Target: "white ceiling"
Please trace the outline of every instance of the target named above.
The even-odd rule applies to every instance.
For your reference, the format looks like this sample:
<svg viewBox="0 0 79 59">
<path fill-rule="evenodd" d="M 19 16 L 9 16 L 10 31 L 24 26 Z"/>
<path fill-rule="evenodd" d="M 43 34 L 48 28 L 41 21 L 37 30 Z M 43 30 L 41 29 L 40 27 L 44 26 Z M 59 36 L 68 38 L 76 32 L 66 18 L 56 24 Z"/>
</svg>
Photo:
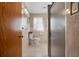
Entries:
<svg viewBox="0 0 79 59">
<path fill-rule="evenodd" d="M 26 7 L 30 14 L 31 13 L 47 13 L 48 11 L 48 7 L 47 6 L 53 3 L 49 2 L 24 2 L 24 6 Z M 45 8 L 44 9 L 44 7 L 45 7 Z"/>
</svg>

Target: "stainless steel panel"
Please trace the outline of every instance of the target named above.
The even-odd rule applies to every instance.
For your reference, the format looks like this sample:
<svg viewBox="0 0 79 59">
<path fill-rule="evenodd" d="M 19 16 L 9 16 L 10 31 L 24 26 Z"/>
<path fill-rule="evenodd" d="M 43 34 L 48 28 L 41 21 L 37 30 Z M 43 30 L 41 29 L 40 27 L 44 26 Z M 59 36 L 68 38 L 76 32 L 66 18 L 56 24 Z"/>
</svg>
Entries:
<svg viewBox="0 0 79 59">
<path fill-rule="evenodd" d="M 65 56 L 65 16 L 58 13 L 58 14 L 57 13 L 53 15 L 53 6 L 51 10 L 51 22 L 50 23 L 51 24 L 51 27 L 50 28 L 51 28 L 51 55 L 52 57 L 64 57 Z M 57 6 L 55 8 L 57 8 Z M 60 6 L 61 8 L 62 6 Z M 60 3 L 60 2 L 59 2 Z M 60 4 L 59 5 L 60 5 Z"/>
</svg>

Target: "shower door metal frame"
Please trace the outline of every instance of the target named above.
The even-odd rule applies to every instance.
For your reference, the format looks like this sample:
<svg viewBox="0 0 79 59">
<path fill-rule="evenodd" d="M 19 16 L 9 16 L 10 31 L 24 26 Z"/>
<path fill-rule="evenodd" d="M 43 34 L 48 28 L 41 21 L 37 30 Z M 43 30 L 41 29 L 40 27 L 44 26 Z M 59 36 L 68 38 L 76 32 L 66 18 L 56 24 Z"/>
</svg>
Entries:
<svg viewBox="0 0 79 59">
<path fill-rule="evenodd" d="M 54 4 L 54 3 L 53 1 L 51 5 L 48 5 L 48 56 L 51 57 L 51 35 L 50 24 L 51 12 L 51 8 Z"/>
</svg>

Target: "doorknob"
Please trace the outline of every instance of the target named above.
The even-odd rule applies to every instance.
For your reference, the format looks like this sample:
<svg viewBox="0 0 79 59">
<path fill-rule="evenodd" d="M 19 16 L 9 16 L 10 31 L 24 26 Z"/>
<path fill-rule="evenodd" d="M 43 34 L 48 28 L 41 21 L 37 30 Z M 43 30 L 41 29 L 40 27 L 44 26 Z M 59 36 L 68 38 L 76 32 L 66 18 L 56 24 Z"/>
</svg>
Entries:
<svg viewBox="0 0 79 59">
<path fill-rule="evenodd" d="M 23 36 L 19 36 L 19 38 L 23 38 Z"/>
</svg>

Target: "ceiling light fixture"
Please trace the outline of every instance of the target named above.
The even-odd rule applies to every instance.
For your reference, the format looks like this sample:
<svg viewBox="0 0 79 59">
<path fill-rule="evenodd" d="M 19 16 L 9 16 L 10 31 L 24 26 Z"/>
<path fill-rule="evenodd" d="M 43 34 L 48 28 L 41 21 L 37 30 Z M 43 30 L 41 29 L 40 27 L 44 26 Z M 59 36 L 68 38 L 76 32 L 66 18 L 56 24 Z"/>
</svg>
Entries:
<svg viewBox="0 0 79 59">
<path fill-rule="evenodd" d="M 45 7 L 44 5 L 43 9 L 47 8 Z"/>
</svg>

